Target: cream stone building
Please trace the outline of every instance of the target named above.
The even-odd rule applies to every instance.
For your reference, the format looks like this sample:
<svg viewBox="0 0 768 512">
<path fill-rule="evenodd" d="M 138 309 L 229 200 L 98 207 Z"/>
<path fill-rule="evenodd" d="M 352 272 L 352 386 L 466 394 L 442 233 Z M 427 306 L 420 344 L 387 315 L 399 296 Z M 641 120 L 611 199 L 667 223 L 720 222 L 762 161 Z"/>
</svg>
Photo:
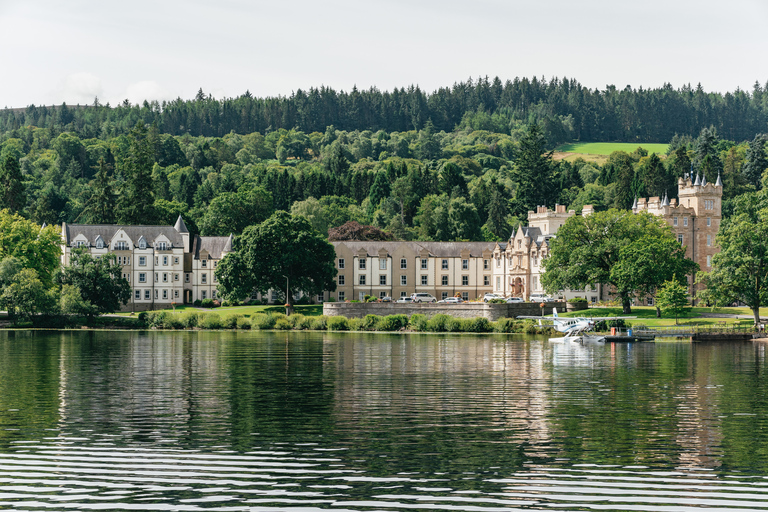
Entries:
<svg viewBox="0 0 768 512">
<path fill-rule="evenodd" d="M 84 247 L 95 257 L 110 253 L 115 254 L 122 269 L 122 273 L 131 286 L 131 302 L 123 309 L 129 311 L 169 308 L 174 304 L 190 303 L 197 299 L 216 298 L 216 281 L 213 273 L 218 263 L 231 249 L 232 237 L 206 237 L 196 236 L 192 238 L 180 215 L 174 226 L 138 226 L 62 224 L 62 265 L 69 265 L 73 248 Z"/>
</svg>

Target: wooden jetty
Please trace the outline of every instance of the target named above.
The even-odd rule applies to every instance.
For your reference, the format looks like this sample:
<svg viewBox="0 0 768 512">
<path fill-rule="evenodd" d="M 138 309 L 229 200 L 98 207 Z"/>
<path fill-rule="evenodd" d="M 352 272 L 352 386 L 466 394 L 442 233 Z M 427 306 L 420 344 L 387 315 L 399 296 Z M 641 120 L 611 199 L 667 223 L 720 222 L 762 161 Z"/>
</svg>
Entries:
<svg viewBox="0 0 768 512">
<path fill-rule="evenodd" d="M 713 341 L 745 341 L 752 340 L 756 333 L 752 326 L 704 325 L 706 326 L 674 326 L 666 327 L 637 329 L 636 333 L 640 335 L 647 334 L 653 334 L 657 337 L 674 337 L 683 339 L 687 338 L 694 342 Z"/>
</svg>

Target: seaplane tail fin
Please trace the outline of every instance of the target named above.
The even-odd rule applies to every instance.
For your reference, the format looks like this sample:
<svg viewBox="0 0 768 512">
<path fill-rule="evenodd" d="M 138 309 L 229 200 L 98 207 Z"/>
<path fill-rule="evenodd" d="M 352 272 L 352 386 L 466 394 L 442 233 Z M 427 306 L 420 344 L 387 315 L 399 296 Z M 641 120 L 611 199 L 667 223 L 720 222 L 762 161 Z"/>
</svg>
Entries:
<svg viewBox="0 0 768 512">
<path fill-rule="evenodd" d="M 558 318 L 557 310 L 556 306 L 554 309 L 553 307 L 553 316 L 554 318 Z"/>
</svg>

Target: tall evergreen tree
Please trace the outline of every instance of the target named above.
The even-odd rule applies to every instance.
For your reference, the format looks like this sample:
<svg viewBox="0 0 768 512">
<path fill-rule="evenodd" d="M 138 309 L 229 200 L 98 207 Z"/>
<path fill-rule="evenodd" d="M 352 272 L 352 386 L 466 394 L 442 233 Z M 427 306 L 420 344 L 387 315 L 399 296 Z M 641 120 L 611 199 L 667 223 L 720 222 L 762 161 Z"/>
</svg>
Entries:
<svg viewBox="0 0 768 512">
<path fill-rule="evenodd" d="M 8 209 L 14 213 L 20 212 L 25 205 L 26 199 L 22 175 L 18 160 L 9 154 L 5 158 L 0 169 L 0 209 Z"/>
<path fill-rule="evenodd" d="M 768 157 L 766 154 L 766 134 L 757 134 L 752 141 L 749 142 L 745 157 L 745 160 L 742 168 L 742 172 L 748 183 L 754 185 L 759 191 L 761 178 L 763 173 L 768 167 Z"/>
<path fill-rule="evenodd" d="M 126 177 L 126 184 L 119 202 L 120 221 L 129 224 L 152 224 L 155 219 L 152 171 L 154 163 L 154 152 L 149 139 L 146 126 L 140 121 L 130 133 L 130 143 L 129 154 L 125 161 L 123 173 Z"/>
<path fill-rule="evenodd" d="M 555 165 L 552 160 L 553 153 L 545 150 L 546 138 L 540 127 L 536 124 L 530 124 L 526 132 L 519 143 L 519 149 L 512 175 L 518 186 L 513 202 L 513 210 L 515 214 L 524 216 L 529 211 L 540 205 L 553 204 L 556 192 L 556 180 Z"/>
<path fill-rule="evenodd" d="M 98 163 L 98 170 L 92 183 L 93 193 L 90 200 L 83 213 L 85 217 L 86 222 L 94 224 L 111 224 L 116 222 L 115 209 L 116 201 L 110 181 L 109 170 L 109 166 L 102 157 Z"/>
</svg>

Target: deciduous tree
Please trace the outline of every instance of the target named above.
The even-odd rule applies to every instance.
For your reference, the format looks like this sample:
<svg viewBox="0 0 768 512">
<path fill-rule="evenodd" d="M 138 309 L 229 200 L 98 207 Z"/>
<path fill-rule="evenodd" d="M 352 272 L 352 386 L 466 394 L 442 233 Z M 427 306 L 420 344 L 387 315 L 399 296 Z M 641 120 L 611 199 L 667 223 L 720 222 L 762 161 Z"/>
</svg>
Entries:
<svg viewBox="0 0 768 512">
<path fill-rule="evenodd" d="M 311 296 L 327 290 L 333 291 L 336 287 L 335 251 L 333 245 L 313 229 L 307 220 L 302 217 L 295 217 L 283 211 L 278 211 L 261 224 L 246 228 L 241 236 L 235 238 L 233 252 L 226 255 L 217 268 L 216 275 L 219 282 L 219 290 L 224 297 L 241 298 L 248 296 L 255 290 L 265 293 L 270 289 L 288 290 L 287 302 L 291 305 L 295 292 L 300 291 Z"/>
<path fill-rule="evenodd" d="M 96 258 L 89 253 L 84 247 L 72 251 L 69 265 L 63 268 L 60 275 L 60 284 L 65 285 L 72 285 L 78 290 L 82 300 L 81 304 L 83 311 L 90 316 L 97 314 L 112 313 L 120 309 L 121 304 L 125 305 L 129 302 L 131 295 L 130 285 L 122 275 L 122 267 L 117 261 L 117 257 L 113 254 L 109 254 Z"/>
</svg>

